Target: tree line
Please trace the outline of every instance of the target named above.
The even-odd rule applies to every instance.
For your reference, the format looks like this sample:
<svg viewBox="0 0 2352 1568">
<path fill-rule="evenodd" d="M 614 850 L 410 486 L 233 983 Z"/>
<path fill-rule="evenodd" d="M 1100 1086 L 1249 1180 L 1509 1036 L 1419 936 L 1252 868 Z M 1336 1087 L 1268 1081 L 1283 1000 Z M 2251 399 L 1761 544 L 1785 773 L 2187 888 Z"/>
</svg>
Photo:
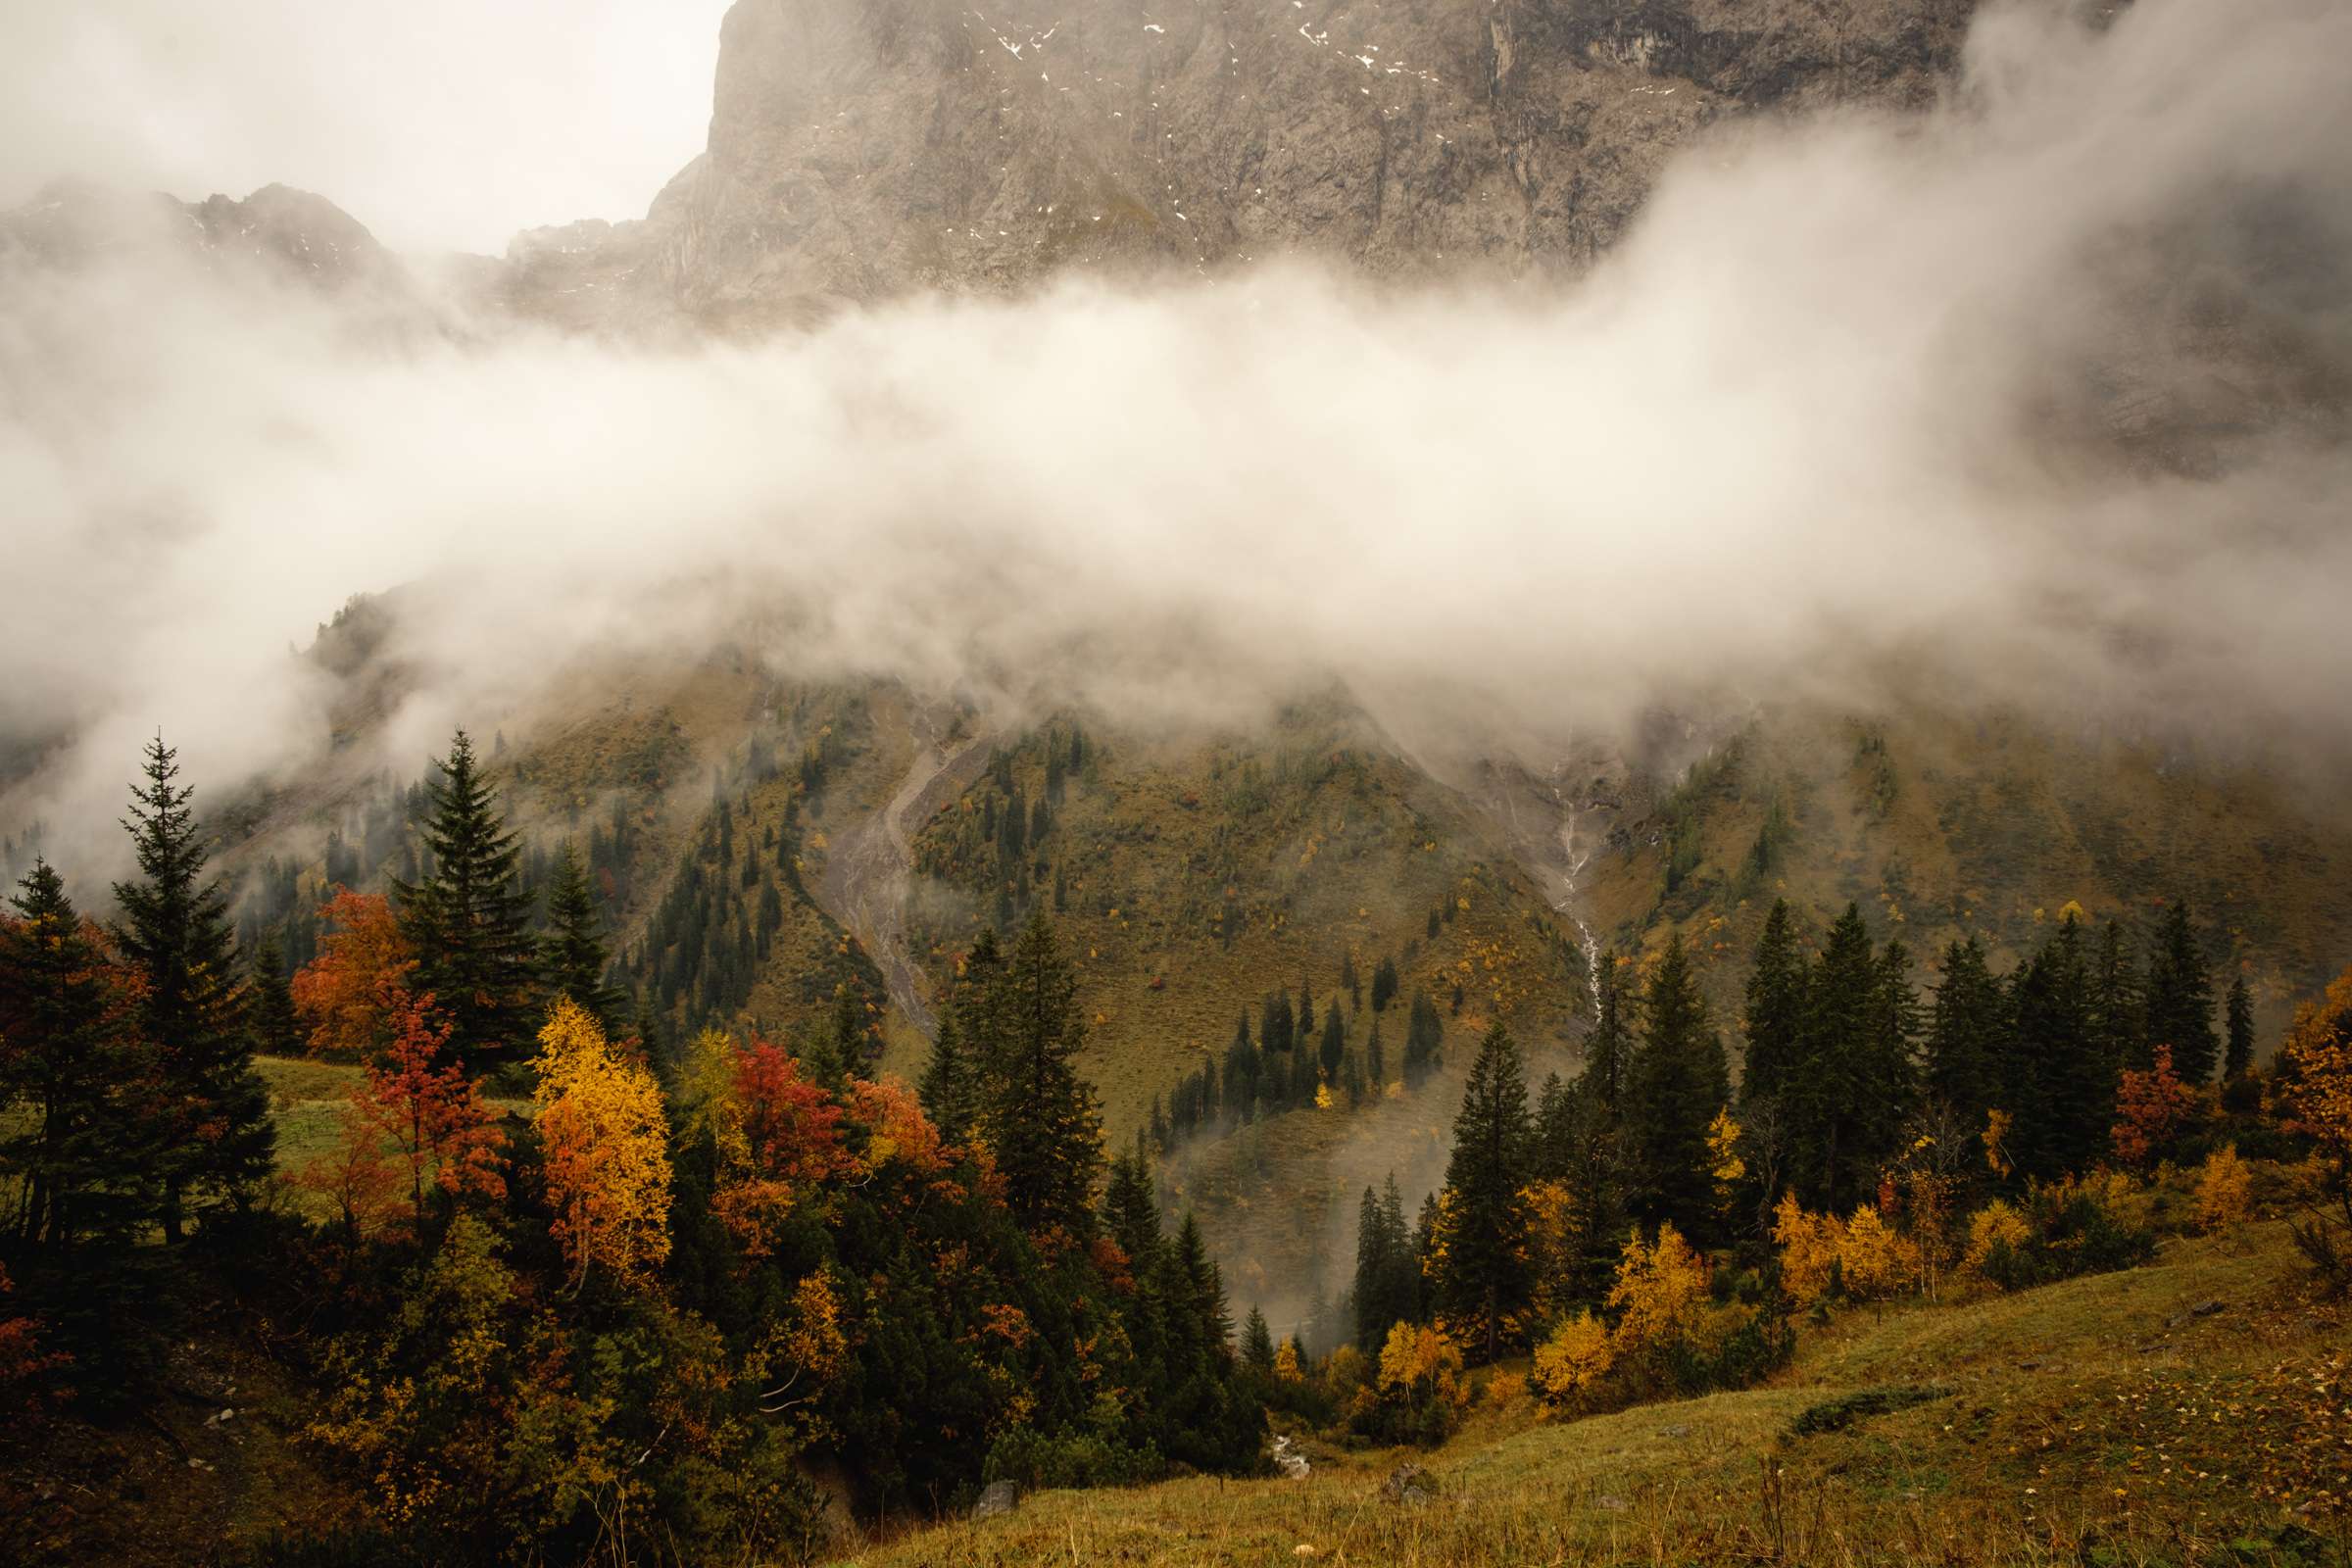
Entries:
<svg viewBox="0 0 2352 1568">
<path fill-rule="evenodd" d="M 636 1038 L 584 874 L 569 853 L 559 858 L 541 933 L 517 877 L 518 840 L 463 732 L 436 772 L 418 874 L 380 898 L 340 890 L 321 912 L 318 956 L 288 976 L 240 952 L 172 752 L 156 742 L 130 812 L 140 876 L 116 890 L 121 921 L 101 926 L 75 910 L 55 868 L 37 862 L 0 925 L 0 1176 L 12 1202 L 0 1252 L 46 1355 L 0 1370 L 11 1396 L 68 1390 L 94 1416 L 156 1386 L 162 1346 L 196 1309 L 268 1316 L 281 1356 L 317 1400 L 299 1441 L 375 1504 L 377 1547 L 405 1560 L 590 1560 L 622 1534 L 705 1557 L 809 1549 L 823 1513 L 803 1457 L 819 1449 L 855 1478 L 861 1507 L 930 1510 L 955 1506 L 991 1479 L 1065 1485 L 1257 1465 L 1264 1416 L 1237 1360 L 1224 1286 L 1198 1223 L 1164 1226 L 1155 1178 L 1141 1153 L 1107 1161 L 1095 1098 L 1075 1065 L 1086 1039 L 1074 974 L 1042 908 L 1006 941 L 985 932 L 961 961 L 920 1093 L 873 1072 L 862 1009 L 845 1005 L 790 1045 L 707 1027 L 666 1054 Z M 310 1051 L 358 1069 L 330 1147 L 281 1173 L 259 1051 Z"/>
<path fill-rule="evenodd" d="M 1791 1213 L 1838 1215 L 1886 1203 L 1895 1180 L 1932 1166 L 1943 1202 L 2020 1194 L 2107 1166 L 2145 1168 L 2161 1157 L 2195 1155 L 2214 1140 L 2200 1118 L 2259 1112 L 2251 999 L 2241 975 L 2217 1006 L 2212 970 L 2185 904 L 2167 903 L 2140 943 L 2114 919 L 2094 933 L 2071 905 L 2039 948 L 2005 976 L 1993 973 L 1980 938 L 1953 941 L 1924 997 L 1899 939 L 1877 945 L 1851 905 L 1807 954 L 1793 909 L 1780 901 L 1762 925 L 1739 1023 L 1744 1067 L 1735 1092 L 1724 1039 L 1679 936 L 1671 936 L 1642 971 L 1612 953 L 1600 964 L 1596 1016 L 1576 1077 L 1550 1076 L 1531 1095 L 1517 1045 L 1499 1024 L 1483 1041 L 1463 1094 L 1446 1179 L 1409 1224 L 1396 1183 L 1361 1194 L 1351 1313 L 1358 1349 L 1375 1354 L 1397 1324 L 1447 1323 L 1475 1357 L 1532 1344 L 1541 1325 L 1572 1309 L 1598 1309 L 1621 1279 L 1627 1238 L 1661 1234 L 1769 1262 L 1769 1243 Z M 2196 1090 L 2222 1074 L 2218 1100 Z"/>
</svg>

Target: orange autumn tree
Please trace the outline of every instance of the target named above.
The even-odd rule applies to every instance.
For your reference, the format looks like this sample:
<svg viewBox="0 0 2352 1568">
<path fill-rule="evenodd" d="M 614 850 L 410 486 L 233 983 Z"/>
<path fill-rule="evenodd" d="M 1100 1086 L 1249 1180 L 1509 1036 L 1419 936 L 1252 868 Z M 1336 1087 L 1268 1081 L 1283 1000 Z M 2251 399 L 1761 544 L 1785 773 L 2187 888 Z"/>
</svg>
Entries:
<svg viewBox="0 0 2352 1568">
<path fill-rule="evenodd" d="M 2352 1230 L 2352 966 L 2331 981 L 2322 1002 L 2301 1006 L 2279 1057 L 2278 1076 L 2292 1127 L 2314 1141 L 2321 1203 L 2334 1211 L 2333 1223 L 2318 1215 L 2293 1227 L 2296 1242 L 2320 1271 L 2339 1289 L 2352 1288 L 2352 1253 L 2347 1253 L 2343 1233 Z"/>
<path fill-rule="evenodd" d="M 338 886 L 334 897 L 318 911 L 331 929 L 321 940 L 318 956 L 291 978 L 290 987 L 297 1017 L 307 1031 L 311 1052 L 369 1058 L 389 1045 L 398 1026 L 386 988 L 406 992 L 417 961 L 385 898 L 356 894 Z"/>
<path fill-rule="evenodd" d="M 2170 1145 L 2194 1116 L 2198 1099 L 2196 1090 L 2177 1076 L 2170 1047 L 2158 1047 L 2148 1070 L 2125 1069 L 2120 1075 L 2117 1090 L 2117 1119 L 2109 1134 L 2115 1157 L 2131 1167 L 2145 1167 Z"/>
<path fill-rule="evenodd" d="M 315 1196 L 333 1207 L 347 1245 L 368 1240 L 410 1211 L 399 1191 L 400 1174 L 386 1157 L 380 1133 L 361 1113 L 355 1098 L 342 1112 L 342 1139 L 333 1151 L 316 1156 L 282 1178 L 289 1186 Z"/>
<path fill-rule="evenodd" d="M 428 1178 L 441 1191 L 455 1197 L 469 1193 L 495 1200 L 506 1197 L 499 1157 L 504 1144 L 494 1113 L 480 1099 L 474 1083 L 449 1048 L 451 1025 L 433 1012 L 431 996 L 416 998 L 393 982 L 384 983 L 381 1005 L 392 1036 L 379 1060 L 368 1063 L 366 1080 L 352 1095 L 353 1150 L 388 1147 L 408 1167 L 412 1203 L 420 1206 Z"/>
<path fill-rule="evenodd" d="M 716 1145 L 720 1167 L 711 1208 L 752 1257 L 769 1251 L 777 1226 L 803 1193 L 854 1166 L 843 1136 L 844 1108 L 819 1085 L 803 1076 L 800 1062 L 788 1053 L 763 1040 L 742 1050 L 724 1035 L 710 1034 L 697 1044 L 696 1078 L 718 1087 L 701 1110 Z M 886 1125 L 891 1117 L 877 1104 L 873 1112 Z M 876 1137 L 889 1141 L 889 1131 L 879 1130 Z"/>
<path fill-rule="evenodd" d="M 552 1234 L 564 1250 L 576 1292 L 592 1269 L 603 1269 L 628 1285 L 649 1281 L 669 1253 L 668 1216 L 672 1174 L 661 1090 L 649 1071 L 616 1052 L 593 1018 L 567 999 L 557 1004 L 541 1033 L 534 1100 L 544 1153 Z"/>
</svg>

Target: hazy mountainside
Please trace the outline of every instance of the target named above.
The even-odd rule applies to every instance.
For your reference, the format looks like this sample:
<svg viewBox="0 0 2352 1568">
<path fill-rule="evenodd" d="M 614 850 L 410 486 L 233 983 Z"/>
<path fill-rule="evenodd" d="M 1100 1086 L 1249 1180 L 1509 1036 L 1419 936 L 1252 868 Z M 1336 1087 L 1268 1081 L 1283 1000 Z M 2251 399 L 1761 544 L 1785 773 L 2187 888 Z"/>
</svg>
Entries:
<svg viewBox="0 0 2352 1568">
<path fill-rule="evenodd" d="M 1307 250 L 1389 274 L 1485 267 L 1514 274 L 1587 262 L 1621 232 L 1671 150 L 1727 113 L 1839 102 L 1918 106 L 1955 62 L 1974 0 L 1613 5 L 1602 0 L 1398 0 L 1366 9 L 1323 0 L 1108 0 L 1076 8 L 978 8 L 943 0 L 740 0 L 725 20 L 709 148 L 661 194 L 643 222 L 533 231 L 511 251 L 516 303 L 573 321 L 667 314 L 729 325 L 781 321 L 924 287 L 1012 289 L 1067 268 L 1209 267 Z"/>
<path fill-rule="evenodd" d="M 358 220 L 321 196 L 272 183 L 240 201 L 217 194 L 197 203 L 158 193 L 136 193 L 81 182 L 58 182 L 20 208 L 0 213 L 0 262 L 28 262 L 51 268 L 81 269 L 150 249 L 194 257 L 218 273 L 256 269 L 267 278 L 295 281 L 324 292 L 364 289 L 405 293 L 414 287 L 404 265 Z"/>
<path fill-rule="evenodd" d="M 1946 941 L 1974 932 L 2004 969 L 2038 946 L 2068 905 L 2140 932 L 2165 899 L 2186 898 L 2216 967 L 2248 975 L 2269 1040 L 2352 945 L 2352 900 L 2335 871 L 2352 852 L 2343 822 L 2257 769 L 2097 734 L 2061 735 L 2021 718 L 1917 710 L 1867 721 L 1815 711 L 1779 711 L 1710 731 L 1664 720 L 1627 757 L 1577 755 L 1549 768 L 1420 758 L 1342 696 L 1300 703 L 1250 732 L 1178 737 L 1069 714 L 1000 727 L 961 704 L 919 701 L 893 683 L 790 684 L 732 650 L 686 667 L 578 670 L 545 709 L 497 720 L 492 768 L 541 864 L 566 839 L 585 860 L 638 1015 L 669 1047 L 709 1024 L 791 1041 L 852 1020 L 886 1068 L 918 1078 L 936 1006 L 980 929 L 1050 910 L 1075 965 L 1091 1036 L 1085 1062 L 1117 1148 L 1171 1112 L 1180 1087 L 1224 1057 L 1241 1017 L 1262 1043 L 1268 997 L 1333 1018 L 1358 1094 L 1262 1095 L 1254 1115 L 1176 1135 L 1162 1168 L 1168 1195 L 1210 1223 L 1238 1295 L 1293 1322 L 1338 1289 L 1356 1196 L 1394 1171 L 1410 1190 L 1435 1183 L 1469 1049 L 1492 1018 L 1509 1022 L 1542 1074 L 1575 1069 L 1590 1015 L 1587 945 L 1616 947 L 1637 966 L 1679 929 L 1736 1057 L 1740 998 L 1764 909 L 1786 895 L 1810 942 L 1850 900 L 1880 938 L 1902 937 L 1924 983 Z M 354 767 L 229 812 L 250 916 L 296 919 L 331 877 L 376 887 L 414 853 L 416 830 L 381 773 Z M 395 702 L 382 606 L 362 606 L 325 634 L 317 657 L 367 702 L 346 711 L 345 756 L 367 757 Z M 1427 1083 L 1405 1083 L 1406 1018 L 1416 992 L 1430 998 L 1443 1043 Z M 1376 1010 L 1383 962 L 1396 966 L 1396 996 Z M 1366 1071 L 1378 1026 L 1385 1065 Z"/>
</svg>

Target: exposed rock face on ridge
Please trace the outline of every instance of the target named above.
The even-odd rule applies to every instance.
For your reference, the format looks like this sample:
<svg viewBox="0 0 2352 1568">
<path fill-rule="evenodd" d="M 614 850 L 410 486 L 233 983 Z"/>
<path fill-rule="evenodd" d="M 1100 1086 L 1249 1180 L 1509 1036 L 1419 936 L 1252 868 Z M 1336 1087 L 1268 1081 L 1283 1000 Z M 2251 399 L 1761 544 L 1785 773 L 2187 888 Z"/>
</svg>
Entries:
<svg viewBox="0 0 2352 1568">
<path fill-rule="evenodd" d="M 936 0 L 738 0 L 724 24 L 710 147 L 662 192 L 643 223 L 535 232 L 513 251 L 516 303 L 562 318 L 668 313 L 724 324 L 779 323 L 914 289 L 1009 290 L 1067 268 L 1207 268 L 1298 251 L 1334 255 L 1376 274 L 1487 268 L 1506 274 L 1579 265 L 1619 234 L 1673 148 L 1726 113 L 1847 100 L 1912 107 L 1929 99 L 1955 60 L 1975 0 L 1012 0 L 1011 10 Z"/>
</svg>

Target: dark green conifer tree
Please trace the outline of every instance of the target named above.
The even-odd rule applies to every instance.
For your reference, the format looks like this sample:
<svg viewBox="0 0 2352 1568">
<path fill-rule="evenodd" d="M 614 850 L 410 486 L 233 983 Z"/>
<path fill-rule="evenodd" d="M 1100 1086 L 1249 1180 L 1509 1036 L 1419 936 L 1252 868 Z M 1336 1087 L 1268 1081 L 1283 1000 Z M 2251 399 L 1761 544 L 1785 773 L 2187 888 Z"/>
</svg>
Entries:
<svg viewBox="0 0 2352 1568">
<path fill-rule="evenodd" d="M 1454 1144 L 1446 1179 L 1446 1248 L 1438 1285 L 1441 1301 L 1450 1317 L 1463 1324 L 1470 1350 L 1492 1362 L 1522 1330 L 1535 1286 L 1529 1236 L 1533 1215 L 1524 1192 L 1529 1180 L 1532 1133 L 1523 1069 L 1508 1028 L 1498 1022 L 1489 1028 L 1473 1065 L 1454 1126 Z"/>
<path fill-rule="evenodd" d="M 1127 1256 L 1132 1271 L 1140 1280 L 1156 1268 L 1164 1243 L 1149 1165 L 1140 1155 L 1128 1154 L 1112 1159 L 1103 1203 L 1104 1230 Z"/>
<path fill-rule="evenodd" d="M 2090 966 L 2084 954 L 2080 923 L 2070 914 L 2038 953 L 2013 978 L 2014 1035 L 2004 1073 L 2007 1098 L 2002 1107 L 2011 1111 L 2010 1157 L 2020 1176 L 2045 1178 L 2087 1167 L 2104 1153 L 2115 1108 L 2116 1063 L 2110 1059 L 2097 1027 Z"/>
<path fill-rule="evenodd" d="M 1076 976 L 1059 949 L 1045 910 L 1035 910 L 1000 973 L 990 980 L 976 1018 L 965 1019 L 980 1074 L 976 1102 L 981 1129 L 994 1149 L 1013 1213 L 1033 1235 L 1057 1227 L 1081 1238 L 1092 1228 L 1092 1187 L 1102 1160 L 1102 1137 L 1094 1092 L 1077 1071 L 1075 1058 L 1085 1042 L 1085 1024 L 1076 1000 Z"/>
<path fill-rule="evenodd" d="M 1262 1064 L 1259 1054 L 1251 1040 L 1246 1009 L 1237 1021 L 1236 1033 L 1225 1054 L 1221 1102 L 1223 1117 L 1230 1124 L 1239 1125 L 1248 1121 L 1254 1112 Z"/>
<path fill-rule="evenodd" d="M 2144 1047 L 2145 1006 L 2133 955 L 2122 921 L 2111 917 L 2102 928 L 2096 953 L 2088 958 L 2087 1025 L 2093 1034 L 2099 1054 L 2119 1071 L 2138 1059 Z"/>
<path fill-rule="evenodd" d="M 2213 1023 L 2214 1002 L 2209 966 L 2192 926 L 2188 906 L 2177 901 L 2168 906 L 2153 938 L 2146 984 L 2142 1061 L 2151 1060 L 2157 1048 L 2170 1047 L 2175 1070 L 2183 1083 L 2200 1085 L 2212 1080 L 2221 1055 L 2221 1044 Z"/>
<path fill-rule="evenodd" d="M 955 1006 L 942 1008 L 926 1068 L 917 1091 L 926 1114 L 950 1143 L 961 1144 L 970 1133 L 974 1110 L 972 1077 Z"/>
<path fill-rule="evenodd" d="M 1407 1036 L 1402 1058 L 1402 1072 L 1405 1088 L 1415 1088 L 1439 1066 L 1442 1053 L 1444 1026 L 1435 1004 L 1424 992 L 1416 990 L 1409 1010 Z"/>
<path fill-rule="evenodd" d="M 186 1211 L 227 1203 L 243 1210 L 273 1170 L 276 1139 L 266 1087 L 255 1066 L 250 998 L 240 981 L 225 895 L 204 872 L 208 857 L 192 813 L 193 789 L 177 786 L 175 754 L 158 738 L 146 751 L 143 786 L 133 786 L 130 817 L 123 823 L 133 839 L 139 878 L 114 887 L 123 917 L 115 941 L 143 985 L 139 1025 L 158 1053 L 166 1101 L 176 1123 L 164 1167 L 163 1227 L 167 1241 L 177 1241 Z"/>
<path fill-rule="evenodd" d="M 307 1040 L 296 1013 L 290 988 L 290 981 L 278 937 L 273 933 L 264 936 L 254 953 L 248 983 L 253 997 L 252 1023 L 257 1051 L 280 1056 L 300 1055 L 306 1050 Z"/>
<path fill-rule="evenodd" d="M 1242 1358 L 1245 1369 L 1261 1378 L 1270 1378 L 1273 1370 L 1275 1351 L 1269 1326 L 1259 1307 L 1253 1303 L 1245 1323 L 1243 1335 Z"/>
<path fill-rule="evenodd" d="M 1935 990 L 1927 1038 L 1925 1084 L 1929 1095 L 1949 1108 L 1957 1125 L 1973 1133 L 1983 1131 L 1989 1111 L 2011 1100 L 2003 1077 L 2009 1062 L 2010 1022 L 2007 991 L 1989 969 L 1981 941 L 1973 935 L 1946 947 L 1942 973 Z"/>
<path fill-rule="evenodd" d="M 1705 1240 L 1715 1230 L 1712 1159 L 1706 1133 L 1728 1097 L 1728 1070 L 1723 1048 L 1679 934 L 1671 937 L 1652 973 L 1642 1003 L 1644 1032 L 1642 1047 L 1627 1071 L 1622 1111 L 1635 1176 L 1633 1209 L 1648 1223 L 1671 1219 L 1686 1235 Z"/>
<path fill-rule="evenodd" d="M 126 1248 L 162 1211 L 169 1139 L 177 1131 L 159 1057 L 140 1030 L 136 982 L 110 962 L 67 896 L 62 880 L 44 860 L 37 860 L 13 900 L 18 918 L 0 921 L 0 1179 L 11 1191 L 5 1234 L 24 1247 L 65 1254 L 92 1246 Z"/>
<path fill-rule="evenodd" d="M 550 1001 L 566 998 L 596 1020 L 609 1038 L 615 1035 L 625 1020 L 625 998 L 607 982 L 611 956 L 603 932 L 603 923 L 584 871 L 568 842 L 559 855 L 548 898 L 549 927 L 540 944 L 541 971 Z"/>
<path fill-rule="evenodd" d="M 1381 1020 L 1376 1012 L 1373 1020 L 1365 1051 L 1365 1069 L 1371 1091 L 1377 1096 L 1385 1091 L 1388 1081 L 1388 1075 Z"/>
<path fill-rule="evenodd" d="M 2223 1065 L 2225 1081 L 2244 1078 L 2252 1071 L 2255 1042 L 2255 1025 L 2249 988 L 2242 972 L 2233 976 L 2226 1000 L 2226 1049 Z"/>
<path fill-rule="evenodd" d="M 1904 970 L 1907 960 L 1899 944 L 1890 944 L 1886 956 L 1877 954 L 1856 906 L 1850 906 L 1834 925 L 1811 975 L 1803 1047 L 1788 1078 L 1780 1109 L 1790 1166 L 1790 1181 L 1808 1206 L 1843 1213 L 1875 1194 L 1880 1173 L 1898 1152 L 1915 1085 L 1916 1004 Z"/>
<path fill-rule="evenodd" d="M 1368 1187 L 1359 1205 L 1357 1251 L 1352 1296 L 1355 1343 L 1367 1355 L 1376 1356 L 1395 1323 L 1414 1320 L 1418 1314 L 1419 1261 L 1393 1172 L 1379 1197 Z"/>
<path fill-rule="evenodd" d="M 1807 1018 L 1807 985 L 1803 959 L 1797 950 L 1791 913 L 1786 900 L 1776 900 L 1762 929 L 1745 994 L 1745 1049 L 1740 1099 L 1749 1107 L 1778 1100 L 1791 1071 L 1799 1064 Z"/>
<path fill-rule="evenodd" d="M 1324 1071 L 1324 1084 L 1335 1084 L 1339 1079 L 1339 1066 L 1348 1056 L 1348 1020 L 1342 1018 L 1337 998 L 1324 1012 L 1324 1026 L 1322 1030 L 1322 1049 L 1317 1050 Z"/>
<path fill-rule="evenodd" d="M 431 852 L 431 870 L 417 881 L 393 884 L 402 926 L 418 954 L 417 985 L 431 994 L 454 1026 L 451 1044 L 463 1053 L 508 1057 L 522 1053 L 536 1033 L 532 1018 L 539 956 L 529 933 L 531 900 L 519 884 L 517 836 L 506 828 L 488 782 L 477 765 L 470 739 L 463 729 L 455 733 L 449 757 L 438 763 L 441 777 L 428 784 L 430 815 L 422 834 Z"/>
</svg>

